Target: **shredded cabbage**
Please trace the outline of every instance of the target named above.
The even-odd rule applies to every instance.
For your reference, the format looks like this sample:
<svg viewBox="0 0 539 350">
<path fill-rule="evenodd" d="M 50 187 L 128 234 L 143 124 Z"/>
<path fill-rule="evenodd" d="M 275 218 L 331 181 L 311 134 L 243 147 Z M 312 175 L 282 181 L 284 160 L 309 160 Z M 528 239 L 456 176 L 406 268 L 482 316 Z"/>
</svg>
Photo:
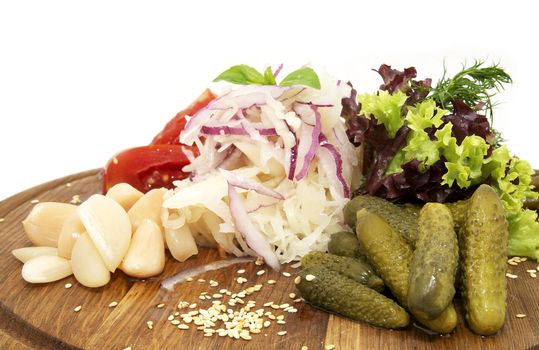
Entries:
<svg viewBox="0 0 539 350">
<path fill-rule="evenodd" d="M 350 95 L 351 88 L 328 77 L 323 77 L 321 90 L 300 86 L 285 87 L 247 85 L 227 92 L 190 118 L 180 137 L 181 143 L 198 145 L 200 152 L 183 170 L 191 172 L 191 178 L 175 182 L 176 189 L 166 192 L 162 219 L 165 229 L 172 233 L 187 225 L 197 242 L 220 246 L 227 252 L 237 255 L 259 255 L 246 243 L 248 239 L 234 226 L 234 213 L 228 205 L 228 178 L 244 185 L 235 187 L 248 214 L 248 219 L 270 245 L 281 263 L 297 260 L 312 250 L 326 251 L 330 234 L 345 229 L 342 211 L 353 183 L 352 174 L 358 174 L 356 150 L 346 136 L 344 121 L 340 118 L 342 98 Z M 204 134 L 205 142 L 199 140 L 203 130 L 212 130 L 212 134 Z M 261 130 L 271 130 L 270 135 L 261 136 Z M 304 173 L 298 181 L 298 175 L 303 168 Z M 276 192 L 281 196 L 267 195 Z M 232 173 L 218 171 L 222 168 Z M 262 185 L 268 190 L 260 191 Z"/>
</svg>

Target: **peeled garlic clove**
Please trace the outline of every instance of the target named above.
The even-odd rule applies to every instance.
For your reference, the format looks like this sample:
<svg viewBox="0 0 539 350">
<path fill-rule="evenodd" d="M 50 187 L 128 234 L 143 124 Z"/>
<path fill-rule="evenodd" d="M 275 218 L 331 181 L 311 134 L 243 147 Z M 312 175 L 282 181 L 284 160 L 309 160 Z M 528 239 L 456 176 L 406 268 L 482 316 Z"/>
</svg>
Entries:
<svg viewBox="0 0 539 350">
<path fill-rule="evenodd" d="M 52 247 L 38 246 L 31 247 L 26 247 L 12 250 L 12 254 L 19 260 L 24 263 L 33 258 L 38 256 L 49 255 L 56 256 L 58 251 L 57 248 Z"/>
<path fill-rule="evenodd" d="M 46 283 L 56 281 L 64 278 L 72 274 L 71 262 L 55 255 L 41 255 L 33 258 L 24 263 L 22 270 L 22 276 L 24 280 L 30 283 Z"/>
<path fill-rule="evenodd" d="M 138 201 L 144 194 L 129 184 L 127 183 L 118 183 L 112 187 L 107 191 L 106 196 L 113 199 L 117 202 L 127 211 L 132 207 L 134 203 Z"/>
<path fill-rule="evenodd" d="M 23 222 L 23 227 L 30 241 L 37 246 L 43 246 L 56 247 L 61 230 L 64 223 L 77 209 L 75 205 L 53 202 L 43 202 L 35 205 L 29 214 Z"/>
<path fill-rule="evenodd" d="M 167 228 L 165 231 L 165 236 L 168 248 L 172 256 L 177 260 L 181 262 L 185 261 L 190 257 L 198 253 L 198 249 L 195 240 L 192 235 L 188 225 L 184 224 L 183 226 L 178 229 L 173 229 Z"/>
<path fill-rule="evenodd" d="M 109 271 L 114 272 L 121 262 L 128 250 L 131 238 L 131 223 L 127 214 L 123 208 L 116 202 L 113 199 L 97 194 L 92 196 L 78 207 L 78 213 L 83 224 L 92 241 L 99 252 Z"/>
<path fill-rule="evenodd" d="M 145 194 L 129 209 L 128 214 L 134 229 L 136 229 L 144 219 L 149 219 L 153 221 L 161 227 L 162 227 L 161 218 L 162 206 L 163 200 L 163 196 L 167 189 L 163 188 L 158 188 L 150 191 Z"/>
<path fill-rule="evenodd" d="M 140 278 L 145 278 L 157 275 L 163 271 L 165 264 L 165 250 L 164 243 L 161 231 L 158 225 L 149 219 L 146 219 L 141 221 L 133 235 L 129 249 L 120 267 L 123 272 L 130 276 Z"/>
<path fill-rule="evenodd" d="M 85 228 L 81 220 L 77 211 L 76 211 L 67 219 L 62 227 L 60 235 L 58 239 L 58 255 L 66 259 L 70 259 L 71 255 L 72 248 L 76 240 L 80 237 L 83 232 L 85 232 Z"/>
<path fill-rule="evenodd" d="M 98 250 L 87 233 L 83 233 L 76 241 L 72 250 L 71 263 L 74 275 L 78 282 L 87 287 L 94 288 L 100 287 L 106 285 L 110 280 L 110 273 Z"/>
</svg>

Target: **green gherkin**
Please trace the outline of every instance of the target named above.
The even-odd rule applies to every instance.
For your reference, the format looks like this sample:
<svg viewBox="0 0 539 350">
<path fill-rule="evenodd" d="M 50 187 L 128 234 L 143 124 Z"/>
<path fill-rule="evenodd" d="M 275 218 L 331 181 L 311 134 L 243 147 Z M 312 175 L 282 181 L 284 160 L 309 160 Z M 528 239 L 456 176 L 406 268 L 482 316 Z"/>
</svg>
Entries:
<svg viewBox="0 0 539 350">
<path fill-rule="evenodd" d="M 446 205 L 450 210 L 453 217 L 454 226 L 457 233 L 464 225 L 469 205 L 469 200 L 461 200 L 456 202 L 450 203 L 446 203 Z"/>
<path fill-rule="evenodd" d="M 303 298 L 308 302 L 318 307 L 343 315 L 347 317 L 373 325 L 388 328 L 401 328 L 407 326 L 410 321 L 408 313 L 400 306 L 392 300 L 373 290 L 341 274 L 322 266 L 315 266 L 302 270 L 299 274 L 299 282 L 295 285 Z"/>
<path fill-rule="evenodd" d="M 359 247 L 359 243 L 357 237 L 354 233 L 345 231 L 334 233 L 330 236 L 330 240 L 328 243 L 328 249 L 329 253 L 336 255 L 357 258 L 361 256 Z"/>
<path fill-rule="evenodd" d="M 372 268 L 369 264 L 362 260 L 354 258 L 346 257 L 320 252 L 310 252 L 301 259 L 301 266 L 307 268 L 317 266 L 323 266 L 331 270 L 342 274 L 368 287 L 378 291 L 382 290 L 384 286 L 383 281 L 374 272 Z"/>
<path fill-rule="evenodd" d="M 462 292 L 466 314 L 466 319 L 473 332 L 482 335 L 489 335 L 494 334 L 501 329 L 505 321 L 506 303 L 506 270 L 508 227 L 502 202 L 494 190 L 489 185 L 481 185 L 471 197 L 468 211 L 464 225 L 459 233 L 459 243 L 461 263 Z"/>
<path fill-rule="evenodd" d="M 414 246 L 417 232 L 417 208 L 409 207 L 405 208 L 401 207 L 381 198 L 368 195 L 359 195 L 347 203 L 344 208 L 344 214 L 345 222 L 352 228 L 356 228 L 356 216 L 358 211 L 362 209 L 367 209 L 372 213 L 380 215 L 390 226 L 402 235 L 408 244 Z"/>
<path fill-rule="evenodd" d="M 362 252 L 373 267 L 375 271 L 383 280 L 386 286 L 388 286 L 401 305 L 407 306 L 407 298 L 409 285 L 410 267 L 412 259 L 412 250 L 401 235 L 397 232 L 380 216 L 365 209 L 361 209 L 357 214 L 357 223 L 356 230 Z M 431 330 L 438 333 L 449 333 L 456 327 L 457 321 L 457 315 L 452 303 L 437 318 L 430 320 L 425 318 L 420 315 L 414 314 L 417 320 Z"/>
<path fill-rule="evenodd" d="M 455 292 L 454 286 L 456 269 L 458 261 L 458 243 L 450 210 L 444 204 L 436 203 L 427 203 L 421 210 L 419 216 L 419 229 L 410 269 L 410 274 L 407 301 L 408 308 L 415 315 L 419 315 L 424 319 L 436 319 L 452 302 Z"/>
</svg>

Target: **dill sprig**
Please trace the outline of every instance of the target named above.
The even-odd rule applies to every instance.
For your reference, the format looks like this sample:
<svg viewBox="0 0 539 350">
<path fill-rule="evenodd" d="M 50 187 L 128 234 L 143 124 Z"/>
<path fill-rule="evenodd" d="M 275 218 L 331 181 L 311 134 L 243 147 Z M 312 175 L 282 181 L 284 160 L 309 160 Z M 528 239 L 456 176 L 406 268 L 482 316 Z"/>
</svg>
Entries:
<svg viewBox="0 0 539 350">
<path fill-rule="evenodd" d="M 504 88 L 503 84 L 512 83 L 512 79 L 497 63 L 487 67 L 483 67 L 484 61 L 476 60 L 472 66 L 468 67 L 464 63 L 462 70 L 452 78 L 447 77 L 447 70 L 444 63 L 444 73 L 437 85 L 431 92 L 430 97 L 436 101 L 443 109 L 452 109 L 452 100 L 458 99 L 463 101 L 468 105 L 472 107 L 478 106 L 482 109 L 484 109 L 492 125 L 493 117 L 493 103 L 491 99 L 497 92 Z"/>
</svg>

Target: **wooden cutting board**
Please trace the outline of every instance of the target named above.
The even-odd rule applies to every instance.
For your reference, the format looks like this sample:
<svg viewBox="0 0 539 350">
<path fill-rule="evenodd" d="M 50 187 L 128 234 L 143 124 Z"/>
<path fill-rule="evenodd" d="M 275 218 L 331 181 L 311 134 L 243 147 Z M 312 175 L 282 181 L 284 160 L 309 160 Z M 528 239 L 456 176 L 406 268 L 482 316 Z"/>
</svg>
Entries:
<svg viewBox="0 0 539 350">
<path fill-rule="evenodd" d="M 180 271 L 220 259 L 214 250 L 202 249 L 197 257 L 180 264 L 169 257 L 163 274 L 157 278 L 144 281 L 130 279 L 120 272 L 115 273 L 110 283 L 103 288 L 91 289 L 80 286 L 72 276 L 58 282 L 42 285 L 30 285 L 21 278 L 21 263 L 10 254 L 12 249 L 31 245 L 23 231 L 21 223 L 37 200 L 69 202 L 75 194 L 83 200 L 101 189 L 97 170 L 92 170 L 47 183 L 22 192 L 0 203 L 0 254 L 0 349 L 123 349 L 130 346 L 133 350 L 150 349 L 300 349 L 305 345 L 311 350 L 333 345 L 338 349 L 525 349 L 536 347 L 539 342 L 539 279 L 530 277 L 526 270 L 537 268 L 537 263 L 528 261 L 508 268 L 519 278 L 508 280 L 508 308 L 506 324 L 498 336 L 482 337 L 473 334 L 465 327 L 459 302 L 460 323 L 454 334 L 446 336 L 432 336 L 413 326 L 405 330 L 393 331 L 373 327 L 323 312 L 301 302 L 294 302 L 288 294 L 295 292 L 293 282 L 295 269 L 290 266 L 283 267 L 293 276 L 287 277 L 251 263 L 240 264 L 216 271 L 208 272 L 178 286 L 174 292 L 168 292 L 160 288 L 160 281 Z M 192 323 L 189 330 L 180 330 L 166 319 L 175 312 L 186 312 L 176 308 L 179 301 L 197 302 L 197 307 L 209 308 L 211 300 L 199 300 L 201 292 L 218 293 L 222 288 L 236 293 L 255 284 L 263 284 L 262 289 L 246 297 L 244 301 L 253 300 L 257 303 L 253 310 L 263 308 L 264 303 L 271 301 L 277 304 L 291 303 L 298 311 L 294 314 L 264 306 L 265 311 L 272 311 L 273 315 L 284 315 L 285 325 L 274 322 L 258 334 L 253 334 L 251 340 L 235 339 L 214 335 L 206 338 Z M 239 285 L 235 279 L 241 275 L 248 281 Z M 218 286 L 210 287 L 209 280 L 218 281 Z M 107 306 L 114 301 L 119 302 L 115 308 Z M 78 312 L 73 311 L 79 304 L 83 308 Z M 65 283 L 73 283 L 71 288 L 65 289 Z M 149 329 L 147 321 L 153 321 L 153 328 Z M 266 270 L 265 275 L 256 275 L 262 269 Z M 526 314 L 525 318 L 517 318 L 516 314 Z M 245 273 L 237 274 L 238 269 L 245 269 Z M 272 278 L 276 284 L 267 284 Z M 286 335 L 277 334 L 286 329 Z"/>
</svg>

